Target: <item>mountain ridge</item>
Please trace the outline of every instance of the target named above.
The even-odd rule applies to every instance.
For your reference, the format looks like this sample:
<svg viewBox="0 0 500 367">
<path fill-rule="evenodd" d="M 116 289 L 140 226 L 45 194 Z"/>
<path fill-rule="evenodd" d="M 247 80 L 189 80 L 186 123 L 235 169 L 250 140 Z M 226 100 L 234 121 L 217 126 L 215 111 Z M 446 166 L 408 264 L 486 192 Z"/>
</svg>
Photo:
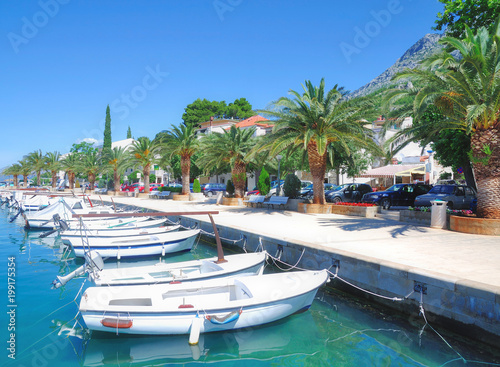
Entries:
<svg viewBox="0 0 500 367">
<path fill-rule="evenodd" d="M 397 73 L 402 71 L 407 68 L 411 69 L 416 68 L 423 59 L 441 50 L 443 46 L 438 43 L 438 42 L 444 34 L 429 33 L 420 39 L 404 52 L 402 56 L 397 59 L 395 63 L 378 76 L 366 84 L 349 94 L 351 98 L 368 95 L 383 87 L 390 85 L 392 77 Z"/>
</svg>

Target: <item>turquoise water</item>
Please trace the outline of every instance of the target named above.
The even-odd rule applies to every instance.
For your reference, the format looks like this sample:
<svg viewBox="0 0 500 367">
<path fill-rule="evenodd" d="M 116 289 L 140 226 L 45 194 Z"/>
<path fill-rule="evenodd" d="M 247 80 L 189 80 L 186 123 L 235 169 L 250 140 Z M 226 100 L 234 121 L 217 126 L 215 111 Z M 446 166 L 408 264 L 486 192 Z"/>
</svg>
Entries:
<svg viewBox="0 0 500 367">
<path fill-rule="evenodd" d="M 464 366 L 457 352 L 467 360 L 469 366 L 500 365 L 500 351 L 484 345 L 477 345 L 437 328 L 454 349 L 449 347 L 427 326 L 420 335 L 424 322 L 417 312 L 410 317 L 398 316 L 347 296 L 320 291 L 310 310 L 269 325 L 237 331 L 201 335 L 199 346 L 189 347 L 188 336 L 177 337 L 134 337 L 104 333 L 87 334 L 77 314 L 80 288 L 90 286 L 83 278 L 72 280 L 64 288 L 51 290 L 51 283 L 58 274 L 66 274 L 81 264 L 63 252 L 65 247 L 55 238 L 38 239 L 40 232 L 25 232 L 21 218 L 10 224 L 8 211 L 2 207 L 0 211 L 0 245 L 2 298 L 7 306 L 1 317 L 3 347 L 0 359 L 0 366 L 133 366 L 196 365 L 203 363 L 232 366 Z M 192 252 L 171 257 L 172 262 L 216 255 L 215 247 L 200 242 Z M 8 293 L 8 272 L 11 279 L 11 294 Z"/>
</svg>

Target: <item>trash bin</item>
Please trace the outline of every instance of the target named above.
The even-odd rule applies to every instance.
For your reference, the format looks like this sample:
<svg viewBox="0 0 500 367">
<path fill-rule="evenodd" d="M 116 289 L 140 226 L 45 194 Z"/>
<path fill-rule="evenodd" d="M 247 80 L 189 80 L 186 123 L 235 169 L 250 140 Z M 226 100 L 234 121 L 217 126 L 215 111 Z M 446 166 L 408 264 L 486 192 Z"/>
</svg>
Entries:
<svg viewBox="0 0 500 367">
<path fill-rule="evenodd" d="M 434 200 L 436 201 L 431 201 L 431 228 L 438 228 L 443 229 L 447 228 L 447 217 L 446 213 L 447 207 L 447 202 L 439 200 Z"/>
<path fill-rule="evenodd" d="M 139 190 L 140 189 L 136 188 L 134 190 L 134 196 L 137 198 L 139 195 Z"/>
</svg>

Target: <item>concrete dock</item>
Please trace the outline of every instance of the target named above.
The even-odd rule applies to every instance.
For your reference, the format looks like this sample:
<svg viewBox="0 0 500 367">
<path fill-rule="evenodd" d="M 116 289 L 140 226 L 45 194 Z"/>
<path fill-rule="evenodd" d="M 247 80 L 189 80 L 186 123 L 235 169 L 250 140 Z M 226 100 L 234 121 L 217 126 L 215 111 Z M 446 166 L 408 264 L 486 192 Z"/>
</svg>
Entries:
<svg viewBox="0 0 500 367">
<path fill-rule="evenodd" d="M 436 323 L 445 325 L 461 333 L 494 345 L 500 345 L 500 237 L 467 234 L 420 226 L 399 222 L 398 211 L 384 211 L 373 219 L 329 214 L 304 214 L 292 211 L 215 205 L 215 199 L 197 202 L 186 202 L 117 196 L 113 198 L 114 202 L 167 212 L 216 210 L 220 213 L 213 218 L 222 237 L 237 240 L 244 236 L 245 240 L 235 243 L 240 247 L 244 245 L 248 251 L 256 251 L 260 242 L 271 255 L 281 254 L 281 260 L 301 268 L 314 269 L 330 268 L 342 278 L 362 288 L 389 298 L 407 298 L 402 301 L 388 301 L 378 297 L 366 296 L 411 315 L 418 314 L 420 300 L 428 316 Z M 183 225 L 192 225 L 196 223 L 207 232 L 213 231 L 207 216 L 182 216 Z M 337 280 L 331 285 L 335 287 L 343 285 Z M 103 201 L 110 201 L 110 197 L 102 196 Z M 101 200 L 95 195 L 92 200 Z M 349 286 L 341 288 L 349 291 Z"/>
</svg>

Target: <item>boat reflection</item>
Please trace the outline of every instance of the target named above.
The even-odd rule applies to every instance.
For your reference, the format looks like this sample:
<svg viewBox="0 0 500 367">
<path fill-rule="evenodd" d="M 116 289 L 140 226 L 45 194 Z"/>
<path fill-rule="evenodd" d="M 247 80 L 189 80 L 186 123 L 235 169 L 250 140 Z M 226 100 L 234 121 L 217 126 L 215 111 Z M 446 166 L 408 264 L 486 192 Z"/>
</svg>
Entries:
<svg viewBox="0 0 500 367">
<path fill-rule="evenodd" d="M 293 354 L 312 354 L 318 351 L 308 342 L 296 343 L 297 338 L 305 324 L 313 333 L 316 329 L 311 313 L 307 312 L 299 315 L 294 315 L 284 320 L 260 327 L 224 332 L 201 334 L 198 345 L 190 346 L 188 342 L 189 336 L 139 337 L 130 337 L 123 335 L 110 338 L 109 333 L 99 333 L 93 332 L 84 349 L 83 366 L 99 366 L 112 364 L 121 366 L 152 365 L 169 363 L 184 363 L 196 361 L 211 362 L 228 362 L 232 360 L 253 359 L 261 360 Z M 293 346 L 289 345 L 294 338 Z"/>
</svg>

